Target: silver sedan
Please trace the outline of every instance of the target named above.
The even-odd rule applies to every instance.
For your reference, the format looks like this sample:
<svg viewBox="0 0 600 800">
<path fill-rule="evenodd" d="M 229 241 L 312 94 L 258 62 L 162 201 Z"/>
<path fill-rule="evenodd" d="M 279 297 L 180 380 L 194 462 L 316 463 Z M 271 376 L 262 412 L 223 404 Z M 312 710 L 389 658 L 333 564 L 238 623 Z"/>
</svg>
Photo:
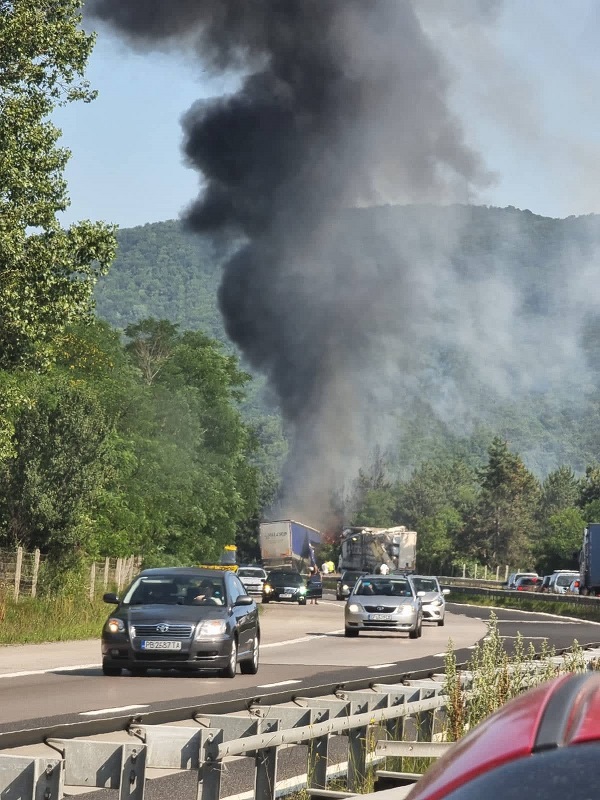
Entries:
<svg viewBox="0 0 600 800">
<path fill-rule="evenodd" d="M 445 615 L 446 607 L 445 596 L 450 593 L 450 589 L 442 589 L 436 576 L 411 575 L 411 580 L 417 592 L 422 595 L 422 601 L 424 620 L 428 621 L 436 622 L 439 627 L 445 625 Z"/>
<path fill-rule="evenodd" d="M 416 639 L 421 636 L 423 617 L 421 599 L 409 577 L 392 575 L 365 575 L 358 580 L 345 605 L 345 637 L 357 637 L 361 631 L 377 630 L 382 631 L 408 632 L 410 638 Z"/>
</svg>

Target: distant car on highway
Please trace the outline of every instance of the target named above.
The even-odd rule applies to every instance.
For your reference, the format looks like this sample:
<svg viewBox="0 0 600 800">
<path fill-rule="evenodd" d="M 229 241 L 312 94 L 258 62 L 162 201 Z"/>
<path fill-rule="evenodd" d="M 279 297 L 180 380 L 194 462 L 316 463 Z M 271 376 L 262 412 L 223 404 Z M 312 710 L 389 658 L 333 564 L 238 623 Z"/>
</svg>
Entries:
<svg viewBox="0 0 600 800">
<path fill-rule="evenodd" d="M 336 584 L 336 600 L 345 600 L 350 594 L 356 582 L 365 572 L 363 571 L 345 570 L 341 575 Z"/>
<path fill-rule="evenodd" d="M 522 576 L 516 581 L 515 586 L 516 591 L 524 591 L 531 592 L 538 591 L 542 584 L 544 580 L 540 577 L 526 576 Z"/>
<path fill-rule="evenodd" d="M 516 588 L 516 583 L 519 578 L 524 577 L 539 577 L 536 572 L 516 572 L 509 575 L 505 588 L 513 590 Z"/>
<path fill-rule="evenodd" d="M 248 594 L 253 595 L 255 594 L 262 595 L 262 588 L 267 576 L 266 572 L 262 567 L 256 566 L 239 566 L 236 574 L 245 587 Z"/>
<path fill-rule="evenodd" d="M 556 570 L 551 576 L 549 584 L 549 591 L 554 593 L 563 594 L 567 593 L 569 586 L 573 580 L 580 577 L 579 572 L 572 570 Z"/>
<path fill-rule="evenodd" d="M 102 667 L 104 675 L 119 676 L 124 668 L 134 675 L 141 675 L 152 669 L 190 671 L 217 670 L 225 677 L 235 677 L 238 663 L 243 674 L 254 674 L 258 671 L 260 632 L 257 606 L 235 574 L 226 570 L 176 567 L 145 570 L 139 574 L 120 597 L 113 593 L 104 594 L 104 601 L 117 606 L 105 622 L 102 632 Z"/>
<path fill-rule="evenodd" d="M 420 638 L 422 632 L 423 614 L 422 601 L 409 577 L 400 575 L 363 575 L 356 583 L 344 607 L 345 617 L 345 637 L 357 637 L 361 631 L 372 630 L 394 632 L 408 632 L 410 639 Z"/>
<path fill-rule="evenodd" d="M 322 583 L 309 585 L 305 577 L 298 572 L 289 570 L 272 570 L 268 574 L 262 589 L 262 603 L 285 601 L 296 602 L 300 605 L 306 605 L 307 598 L 322 598 Z"/>
<path fill-rule="evenodd" d="M 436 576 L 411 575 L 411 581 L 415 589 L 419 593 L 424 592 L 421 598 L 424 621 L 432 621 L 436 622 L 438 626 L 444 626 L 445 622 L 445 615 L 446 607 L 445 596 L 450 593 L 450 589 L 442 589 Z"/>
</svg>

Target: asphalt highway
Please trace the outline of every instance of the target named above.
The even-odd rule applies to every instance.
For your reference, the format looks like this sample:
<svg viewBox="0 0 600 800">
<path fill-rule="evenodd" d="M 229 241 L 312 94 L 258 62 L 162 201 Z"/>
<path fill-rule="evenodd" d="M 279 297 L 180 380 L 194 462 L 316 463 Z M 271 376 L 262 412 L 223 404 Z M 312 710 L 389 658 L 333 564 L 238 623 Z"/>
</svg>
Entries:
<svg viewBox="0 0 600 800">
<path fill-rule="evenodd" d="M 370 632 L 355 639 L 346 639 L 343 634 L 343 603 L 326 598 L 317 605 L 270 604 L 261 608 L 261 660 L 258 674 L 254 676 L 237 675 L 233 680 L 205 674 L 200 676 L 152 671 L 145 677 L 134 677 L 125 672 L 121 677 L 106 677 L 101 674 L 99 640 L 7 647 L 0 647 L 0 748 L 8 746 L 4 740 L 14 731 L 44 729 L 103 718 L 140 716 L 176 707 L 213 708 L 217 705 L 242 703 L 283 692 L 317 692 L 321 684 L 342 684 L 368 675 L 375 682 L 391 682 L 395 677 L 421 670 L 442 671 L 449 639 L 460 663 L 467 660 L 471 649 L 487 633 L 488 608 L 449 604 L 445 627 L 425 624 L 421 640 L 410 640 L 407 635 Z M 506 609 L 497 611 L 500 631 L 510 645 L 519 632 L 538 647 L 544 637 L 551 640 L 557 649 L 567 648 L 576 638 L 581 645 L 600 641 L 599 625 L 540 614 L 530 614 Z"/>
</svg>

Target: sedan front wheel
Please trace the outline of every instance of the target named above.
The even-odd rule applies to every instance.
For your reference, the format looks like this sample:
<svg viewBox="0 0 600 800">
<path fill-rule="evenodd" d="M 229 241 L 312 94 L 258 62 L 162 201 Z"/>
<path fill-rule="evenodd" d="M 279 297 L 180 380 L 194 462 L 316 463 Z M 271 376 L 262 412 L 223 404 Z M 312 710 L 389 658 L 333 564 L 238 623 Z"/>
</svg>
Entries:
<svg viewBox="0 0 600 800">
<path fill-rule="evenodd" d="M 237 667 L 237 655 L 238 651 L 236 639 L 233 639 L 232 644 L 228 665 L 222 671 L 222 676 L 229 678 L 234 678 L 236 673 Z"/>
<path fill-rule="evenodd" d="M 240 662 L 240 670 L 242 674 L 248 674 L 253 675 L 258 672 L 259 660 L 259 636 L 257 635 L 254 640 L 253 646 L 252 655 L 249 659 Z"/>
</svg>

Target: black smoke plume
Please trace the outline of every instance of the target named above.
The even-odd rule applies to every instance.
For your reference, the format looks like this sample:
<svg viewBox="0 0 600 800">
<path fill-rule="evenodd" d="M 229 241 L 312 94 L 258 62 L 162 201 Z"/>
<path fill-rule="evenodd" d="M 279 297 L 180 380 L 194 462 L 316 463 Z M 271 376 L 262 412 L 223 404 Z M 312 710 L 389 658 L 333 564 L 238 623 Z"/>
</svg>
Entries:
<svg viewBox="0 0 600 800">
<path fill-rule="evenodd" d="M 412 268 L 409 250 L 380 242 L 376 225 L 364 233 L 369 246 L 357 249 L 352 236 L 360 222 L 356 208 L 389 203 L 455 201 L 490 180 L 477 155 L 466 145 L 460 125 L 449 109 L 446 68 L 420 24 L 415 3 L 403 0 L 88 0 L 86 11 L 122 32 L 137 47 L 191 50 L 205 69 L 241 74 L 238 92 L 195 104 L 184 117 L 185 154 L 204 177 L 205 187 L 187 212 L 187 222 L 198 232 L 237 237 L 242 244 L 224 269 L 219 301 L 228 333 L 253 367 L 265 373 L 277 394 L 292 437 L 285 512 L 322 522 L 332 493 L 360 466 L 381 433 L 385 411 L 401 407 L 401 394 L 414 392 L 415 343 L 426 341 L 425 322 L 413 316 L 428 283 Z"/>
</svg>

